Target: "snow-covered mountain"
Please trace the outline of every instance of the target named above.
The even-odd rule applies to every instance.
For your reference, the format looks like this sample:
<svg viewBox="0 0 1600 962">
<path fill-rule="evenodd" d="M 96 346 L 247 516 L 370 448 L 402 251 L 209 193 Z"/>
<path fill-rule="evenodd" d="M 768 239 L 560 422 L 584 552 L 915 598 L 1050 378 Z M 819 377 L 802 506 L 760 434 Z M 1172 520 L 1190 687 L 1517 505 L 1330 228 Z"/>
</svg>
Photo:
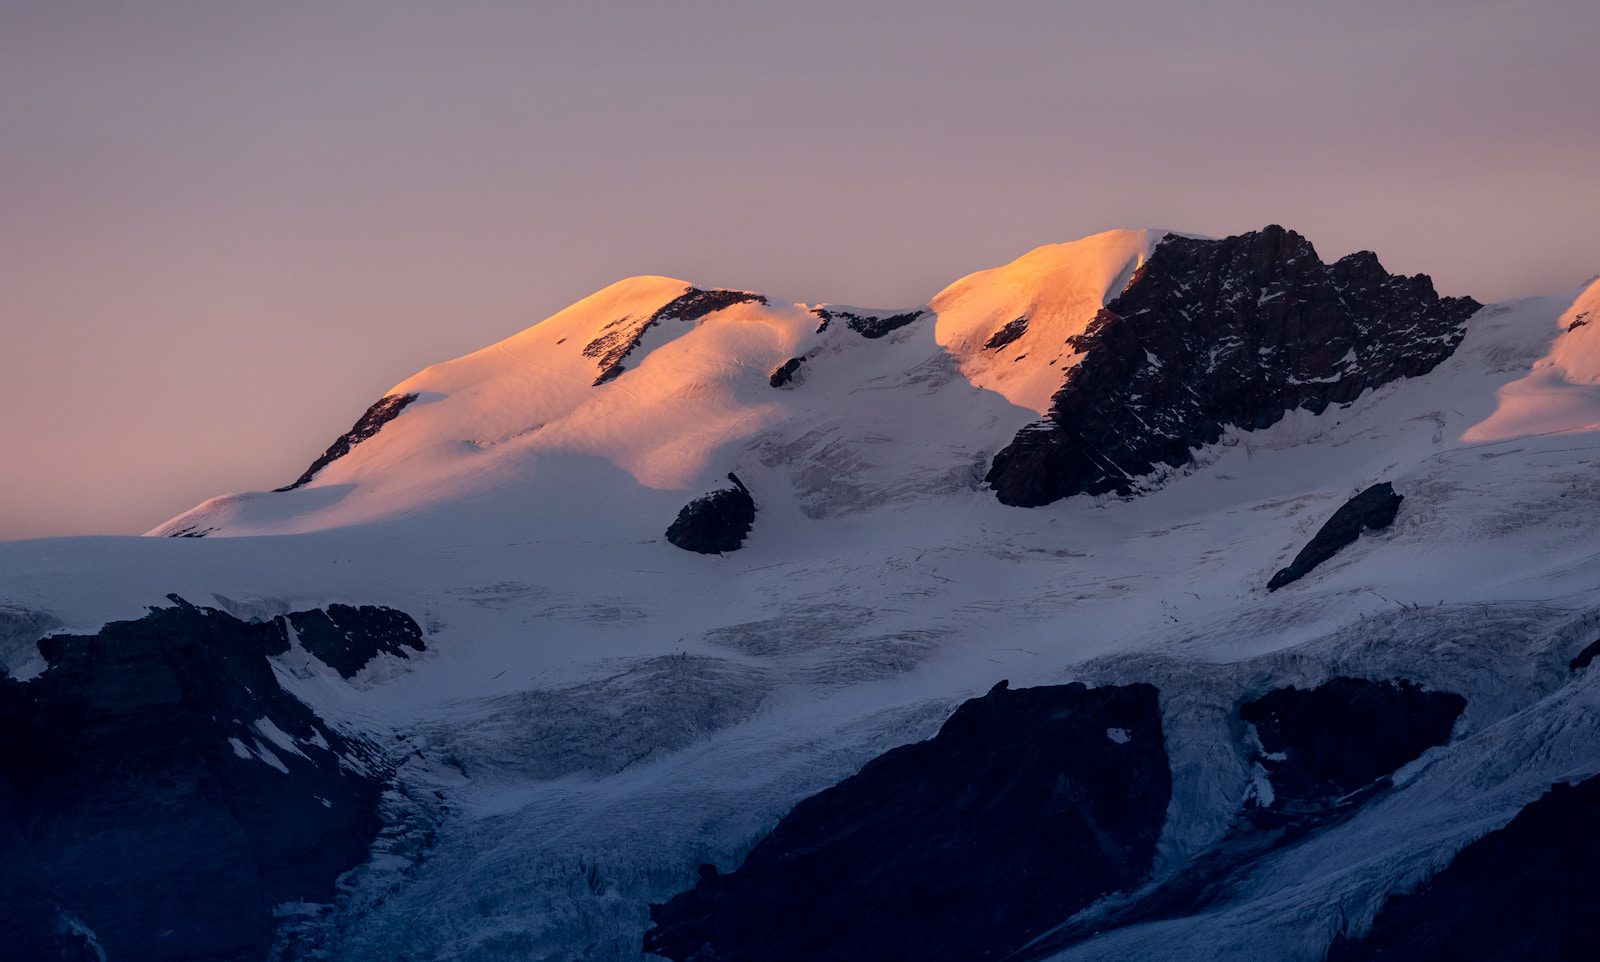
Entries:
<svg viewBox="0 0 1600 962">
<path fill-rule="evenodd" d="M 1586 666 L 1600 649 L 1600 279 L 1570 293 L 1484 307 L 1388 272 L 1367 252 L 1326 263 L 1299 234 L 1273 227 L 1220 241 L 1153 230 L 1109 231 L 967 276 L 917 306 L 802 305 L 655 276 L 624 280 L 501 342 L 403 379 L 283 488 L 213 498 L 140 538 L 81 538 L 0 544 L 0 896 L 28 953 L 43 958 L 630 959 L 645 948 L 671 959 L 1062 959 L 1583 958 L 1591 935 L 1588 855 L 1600 847 L 1600 686 Z"/>
</svg>

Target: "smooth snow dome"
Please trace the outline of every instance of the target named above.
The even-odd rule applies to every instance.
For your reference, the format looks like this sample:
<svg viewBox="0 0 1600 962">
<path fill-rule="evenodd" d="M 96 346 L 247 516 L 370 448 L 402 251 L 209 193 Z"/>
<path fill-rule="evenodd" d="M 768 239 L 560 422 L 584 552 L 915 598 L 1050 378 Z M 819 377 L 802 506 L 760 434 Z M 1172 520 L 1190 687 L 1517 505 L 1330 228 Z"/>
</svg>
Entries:
<svg viewBox="0 0 1600 962">
<path fill-rule="evenodd" d="M 1125 287 L 1133 274 L 1167 231 L 1153 230 L 1111 230 L 1073 242 L 1039 248 L 1001 267 L 975 273 L 950 285 L 929 303 L 938 318 L 936 340 L 958 358 L 963 372 L 973 383 L 997 392 L 1015 404 L 1044 415 L 1053 394 L 1060 388 L 1064 371 L 1078 359 L 1066 339 L 1082 333 L 1098 311 Z M 1006 324 L 1022 318 L 1026 323 L 1025 332 L 1000 347 L 986 348 L 989 339 Z"/>
</svg>

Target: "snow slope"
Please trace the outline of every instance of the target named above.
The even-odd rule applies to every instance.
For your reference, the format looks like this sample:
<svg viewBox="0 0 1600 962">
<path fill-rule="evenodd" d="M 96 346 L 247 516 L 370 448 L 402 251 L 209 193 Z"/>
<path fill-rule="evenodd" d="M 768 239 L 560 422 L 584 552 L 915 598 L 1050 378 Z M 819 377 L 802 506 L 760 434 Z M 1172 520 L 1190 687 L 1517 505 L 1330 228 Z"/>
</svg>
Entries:
<svg viewBox="0 0 1600 962">
<path fill-rule="evenodd" d="M 636 958 L 649 904 L 689 887 L 701 862 L 731 868 L 788 807 L 889 747 L 931 734 L 953 705 L 994 685 L 1148 680 L 1160 687 L 1175 789 L 1157 873 L 1173 871 L 1220 836 L 1252 783 L 1249 765 L 1231 746 L 1227 711 L 1252 690 L 1344 674 L 1412 678 L 1465 693 L 1470 703 L 1456 741 L 1423 757 L 1383 807 L 1260 863 L 1230 904 L 1181 918 L 1121 928 L 1067 951 L 1068 958 L 1319 958 L 1325 943 L 1562 777 L 1600 771 L 1598 681 L 1567 673 L 1566 660 L 1600 630 L 1599 418 L 1583 413 L 1600 383 L 1594 324 L 1573 327 L 1600 292 L 1498 304 L 1476 315 L 1458 352 L 1426 377 L 1394 382 L 1315 416 L 1298 410 L 1262 432 L 1233 431 L 1140 498 L 1076 497 L 1037 509 L 1006 508 L 978 485 L 988 456 L 1042 410 L 1070 354 L 1061 345 L 1125 284 L 1160 232 L 1117 231 L 1033 252 L 1006 266 L 966 277 L 928 301 L 925 317 L 871 340 L 802 306 L 749 302 L 648 329 L 620 375 L 600 385 L 584 347 L 620 318 L 650 317 L 691 285 L 658 277 L 625 280 L 492 347 L 424 370 L 393 388 L 419 400 L 300 490 L 216 498 L 154 531 L 209 530 L 205 538 L 78 538 L 0 544 L 0 603 L 82 630 L 139 613 L 171 592 L 251 618 L 339 602 L 399 607 L 424 626 L 430 650 L 406 663 L 381 659 L 350 680 L 285 657 L 277 667 L 284 684 L 346 733 L 403 746 L 380 857 L 347 878 L 345 897 L 296 924 L 305 951 L 342 959 Z M 722 557 L 682 553 L 661 538 L 676 509 L 732 469 L 755 491 L 761 514 L 744 549 Z M 1300 582 L 1270 595 L 1264 584 L 1350 494 L 1385 479 L 1407 497 L 1394 527 L 1362 538 Z M 772 388 L 771 370 L 805 356 L 796 386 Z M 1028 330 L 999 351 L 982 346 L 1020 315 Z M 26 642 L 5 641 L 14 668 L 28 657 Z"/>
<path fill-rule="evenodd" d="M 683 280 L 640 276 L 620 282 L 501 342 L 417 373 L 386 393 L 418 397 L 400 416 L 295 491 L 231 495 L 211 501 L 155 529 L 153 535 L 192 531 L 224 535 L 307 531 L 412 514 L 565 470 L 558 466 L 586 460 L 618 470 L 643 488 L 695 493 L 730 470 L 773 473 L 799 489 L 806 513 L 819 516 L 970 487 L 996 442 L 1044 411 L 1073 355 L 1062 343 L 1118 293 L 1164 231 L 1112 231 L 1031 252 L 1010 264 L 959 280 L 918 310 L 925 316 L 881 340 L 868 340 L 839 323 L 820 331 L 819 315 L 805 305 L 745 302 L 688 322 L 668 318 L 646 330 L 619 377 L 596 385 L 597 362 L 585 349 L 620 326 L 625 334 L 692 287 Z M 804 357 L 803 390 L 775 390 L 768 375 L 792 357 Z M 1007 321 L 1027 316 L 1029 332 L 999 352 L 982 347 Z"/>
<path fill-rule="evenodd" d="M 1476 441 L 1500 440 L 1533 434 L 1590 431 L 1600 428 L 1600 278 L 1596 278 L 1563 308 L 1566 298 L 1557 298 L 1552 306 L 1559 311 L 1554 322 L 1554 340 L 1524 376 L 1504 386 L 1499 393 L 1500 402 L 1493 415 L 1467 432 L 1466 439 Z M 1529 332 L 1535 343 L 1542 340 L 1537 333 Z"/>
</svg>

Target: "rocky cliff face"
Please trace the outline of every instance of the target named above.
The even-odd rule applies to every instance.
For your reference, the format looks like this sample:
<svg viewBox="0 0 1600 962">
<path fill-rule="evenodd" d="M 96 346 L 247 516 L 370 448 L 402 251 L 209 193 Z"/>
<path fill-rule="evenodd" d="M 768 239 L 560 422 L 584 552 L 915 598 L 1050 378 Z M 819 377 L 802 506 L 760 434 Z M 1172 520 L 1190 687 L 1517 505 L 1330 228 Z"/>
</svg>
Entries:
<svg viewBox="0 0 1600 962">
<path fill-rule="evenodd" d="M 1003 682 L 986 696 L 962 704 L 933 739 L 889 751 L 841 783 L 802 802 L 726 877 L 705 865 L 698 887 L 652 909 L 656 928 L 646 935 L 645 950 L 676 960 L 966 960 L 1000 958 L 1095 899 L 1139 883 L 1150 869 L 1172 788 L 1155 687 L 1147 685 L 1091 688 L 1078 684 L 1009 690 Z"/>
<path fill-rule="evenodd" d="M 1130 493 L 1139 479 L 1161 468 L 1187 465 L 1195 448 L 1217 441 L 1226 427 L 1266 428 L 1297 407 L 1317 412 L 1396 379 L 1425 374 L 1452 353 L 1464 334 L 1462 323 L 1481 306 L 1469 298 L 1439 298 L 1426 274 L 1409 277 L 1388 274 L 1369 251 L 1324 264 L 1306 238 L 1275 225 L 1262 230 L 1216 241 L 1167 236 L 1125 288 L 1071 344 L 1083 357 L 1067 374 L 1045 421 L 1026 428 L 994 458 L 986 479 L 1004 504 L 1037 506 L 1077 494 Z"/>
<path fill-rule="evenodd" d="M 27 683 L 0 677 L 0 896 L 5 896 L 6 942 L 16 958 L 108 958 L 120 962 L 264 958 L 271 944 L 281 904 L 329 902 L 338 875 L 364 861 L 379 827 L 378 806 L 385 766 L 370 747 L 332 730 L 280 686 L 268 658 L 290 647 L 280 622 L 245 623 L 221 611 L 175 602 L 175 607 L 153 610 L 141 620 L 112 623 L 93 636 L 56 635 L 38 643 L 49 669 Z"/>
</svg>

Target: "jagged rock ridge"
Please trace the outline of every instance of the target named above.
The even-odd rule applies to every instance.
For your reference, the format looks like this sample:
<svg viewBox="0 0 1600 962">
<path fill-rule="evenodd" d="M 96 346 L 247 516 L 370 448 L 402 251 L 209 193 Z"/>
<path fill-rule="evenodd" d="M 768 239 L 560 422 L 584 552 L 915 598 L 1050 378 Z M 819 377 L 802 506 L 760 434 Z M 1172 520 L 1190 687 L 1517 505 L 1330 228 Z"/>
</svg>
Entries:
<svg viewBox="0 0 1600 962">
<path fill-rule="evenodd" d="M 289 485 L 274 490 L 279 493 L 294 490 L 308 483 L 327 465 L 344 456 L 356 445 L 372 437 L 386 424 L 398 416 L 408 405 L 418 399 L 416 392 L 385 396 L 368 408 L 351 429 L 334 441 L 307 469 L 301 476 Z"/>
<path fill-rule="evenodd" d="M 816 308 L 812 311 L 821 319 L 817 333 L 826 332 L 833 320 L 842 320 L 847 328 L 867 339 L 881 338 L 920 319 L 927 312 L 920 310 L 891 314 L 863 313 L 827 308 Z"/>
<path fill-rule="evenodd" d="M 405 659 L 407 649 L 419 652 L 425 650 L 421 629 L 406 612 L 379 606 L 332 604 L 323 609 L 292 612 L 284 617 L 302 646 L 314 656 L 346 678 L 352 677 L 381 652 Z"/>
<path fill-rule="evenodd" d="M 1333 557 L 1337 552 L 1357 540 L 1363 530 L 1381 530 L 1393 523 L 1404 496 L 1395 492 L 1391 482 L 1381 482 L 1364 490 L 1340 507 L 1301 550 L 1290 565 L 1276 572 L 1268 582 L 1268 590 L 1274 591 L 1303 577 L 1319 565 Z"/>
<path fill-rule="evenodd" d="M 645 949 L 672 959 L 809 960 L 969 960 L 1002 957 L 1099 897 L 1138 884 L 1151 867 L 1172 790 L 1156 688 L 1143 684 L 1090 688 L 1077 684 L 1009 690 L 1003 681 L 986 696 L 963 703 L 932 739 L 892 750 L 870 762 L 855 775 L 797 805 L 731 874 L 704 866 L 697 887 L 651 909 L 656 927 L 646 935 Z"/>
<path fill-rule="evenodd" d="M 705 290 L 689 287 L 680 295 L 647 317 L 641 319 L 625 316 L 614 320 L 583 348 L 582 354 L 596 361 L 600 370 L 593 383 L 597 386 L 620 376 L 624 369 L 624 361 L 641 341 L 646 331 L 665 320 L 692 322 L 712 313 L 740 303 L 753 302 L 766 305 L 767 299 L 763 294 L 719 289 Z"/>
<path fill-rule="evenodd" d="M 986 479 L 1006 505 L 1037 506 L 1077 494 L 1131 493 L 1138 480 L 1161 467 L 1189 464 L 1195 448 L 1217 441 L 1227 426 L 1259 430 L 1299 407 L 1316 413 L 1394 379 L 1425 374 L 1453 352 L 1464 334 L 1462 323 L 1481 306 L 1470 298 L 1439 298 L 1427 275 L 1399 276 L 1387 273 L 1371 252 L 1360 252 L 1325 265 L 1307 239 L 1276 225 L 1219 241 L 1167 236 L 1118 297 L 1101 310 L 1085 333 L 1068 342 L 1083 356 L 1068 372 L 1045 421 L 1024 429 L 994 459 Z"/>
</svg>

